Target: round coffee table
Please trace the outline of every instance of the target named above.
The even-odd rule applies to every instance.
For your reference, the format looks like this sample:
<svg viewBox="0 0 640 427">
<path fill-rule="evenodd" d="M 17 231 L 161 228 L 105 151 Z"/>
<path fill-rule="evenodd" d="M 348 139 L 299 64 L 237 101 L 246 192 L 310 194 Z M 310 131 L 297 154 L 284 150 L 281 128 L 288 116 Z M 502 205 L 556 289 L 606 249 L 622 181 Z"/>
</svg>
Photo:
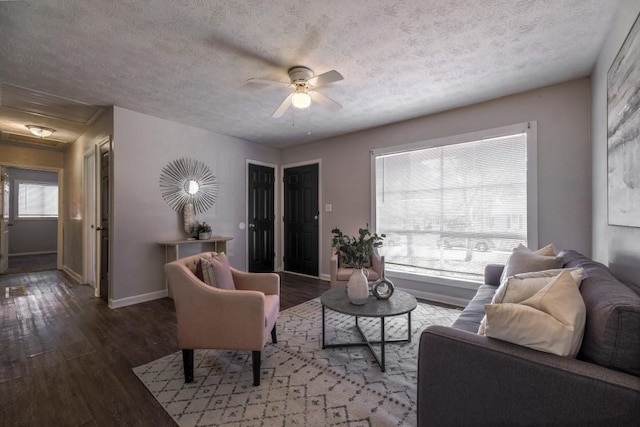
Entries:
<svg viewBox="0 0 640 427">
<path fill-rule="evenodd" d="M 416 298 L 406 292 L 397 289 L 389 299 L 379 300 L 370 295 L 364 305 L 355 305 L 350 303 L 344 286 L 339 286 L 323 293 L 320 298 L 322 305 L 322 348 L 346 347 L 355 346 L 367 346 L 383 373 L 385 369 L 385 344 L 411 342 L 411 313 L 417 306 Z M 355 326 L 364 341 L 355 343 L 335 343 L 327 344 L 325 340 L 325 311 L 327 309 L 355 317 Z M 385 339 L 385 318 L 407 314 L 408 321 L 407 326 L 407 339 L 397 339 L 389 340 Z M 358 317 L 367 317 L 380 318 L 380 341 L 373 341 L 368 339 L 358 324 Z M 373 345 L 380 344 L 380 357 L 376 354 Z"/>
</svg>

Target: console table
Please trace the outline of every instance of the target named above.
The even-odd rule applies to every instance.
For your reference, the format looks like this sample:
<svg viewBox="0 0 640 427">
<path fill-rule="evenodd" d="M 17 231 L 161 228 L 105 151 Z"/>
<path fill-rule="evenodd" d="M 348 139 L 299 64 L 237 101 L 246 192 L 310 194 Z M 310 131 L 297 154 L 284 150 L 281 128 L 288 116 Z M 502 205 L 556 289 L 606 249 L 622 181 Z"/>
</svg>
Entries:
<svg viewBox="0 0 640 427">
<path fill-rule="evenodd" d="M 165 241 L 157 242 L 165 247 L 165 263 L 167 263 L 181 258 L 180 251 L 180 246 L 187 246 L 197 244 L 203 245 L 206 247 L 210 248 L 209 250 L 217 252 L 225 252 L 228 256 L 227 247 L 227 241 L 233 240 L 233 237 L 213 236 L 209 239 L 205 240 L 195 240 L 185 239 L 169 241 Z"/>
</svg>

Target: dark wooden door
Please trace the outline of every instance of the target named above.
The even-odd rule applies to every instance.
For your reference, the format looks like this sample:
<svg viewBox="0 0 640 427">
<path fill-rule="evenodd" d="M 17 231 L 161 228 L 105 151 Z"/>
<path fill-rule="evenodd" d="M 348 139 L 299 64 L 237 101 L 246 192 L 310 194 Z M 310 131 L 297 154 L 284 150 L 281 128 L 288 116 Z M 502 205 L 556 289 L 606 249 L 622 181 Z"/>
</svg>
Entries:
<svg viewBox="0 0 640 427">
<path fill-rule="evenodd" d="M 319 216 L 318 199 L 318 165 L 314 164 L 284 169 L 284 270 L 318 277 L 318 244 L 319 240 L 318 220 Z"/>
<path fill-rule="evenodd" d="M 99 261 L 100 269 L 99 275 L 100 291 L 100 298 L 108 301 L 109 295 L 109 214 L 110 210 L 109 183 L 109 167 L 110 159 L 109 144 L 107 143 L 100 146 L 99 154 L 100 164 L 100 224 L 97 229 L 100 233 L 99 242 L 100 240 L 100 257 Z"/>
<path fill-rule="evenodd" d="M 251 272 L 274 272 L 275 251 L 274 246 L 274 226 L 275 222 L 274 203 L 274 194 L 275 172 L 273 167 L 249 164 L 248 191 L 248 210 L 249 214 L 248 221 L 248 252 L 249 256 L 247 269 Z"/>
</svg>

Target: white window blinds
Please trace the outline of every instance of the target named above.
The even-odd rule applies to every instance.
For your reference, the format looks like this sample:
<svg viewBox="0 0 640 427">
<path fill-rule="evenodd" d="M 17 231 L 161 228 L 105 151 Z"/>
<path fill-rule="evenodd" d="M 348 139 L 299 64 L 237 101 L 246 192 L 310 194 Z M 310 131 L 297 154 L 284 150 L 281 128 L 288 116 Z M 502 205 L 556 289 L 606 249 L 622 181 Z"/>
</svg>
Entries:
<svg viewBox="0 0 640 427">
<path fill-rule="evenodd" d="M 18 218 L 25 219 L 48 218 L 58 218 L 58 186 L 55 184 L 34 182 L 22 181 L 18 181 Z"/>
<path fill-rule="evenodd" d="M 481 280 L 485 264 L 504 263 L 513 247 L 527 242 L 527 136 L 525 132 L 429 148 L 417 148 L 397 153 L 374 155 L 376 232 L 387 234 L 383 249 L 387 270 L 391 270 L 472 280 Z"/>
</svg>

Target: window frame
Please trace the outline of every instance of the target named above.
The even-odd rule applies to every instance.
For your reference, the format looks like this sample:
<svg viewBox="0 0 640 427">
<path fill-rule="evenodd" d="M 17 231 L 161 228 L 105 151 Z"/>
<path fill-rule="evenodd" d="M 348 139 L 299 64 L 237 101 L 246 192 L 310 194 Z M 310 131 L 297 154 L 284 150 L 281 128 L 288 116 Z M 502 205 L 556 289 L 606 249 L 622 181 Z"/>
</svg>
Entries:
<svg viewBox="0 0 640 427">
<path fill-rule="evenodd" d="M 14 216 L 13 220 L 18 221 L 58 221 L 60 214 L 60 190 L 58 182 L 23 179 L 16 179 L 15 182 L 13 191 L 15 192 L 14 205 Z M 28 217 L 20 216 L 20 211 L 19 207 L 20 203 L 20 195 L 19 190 L 20 184 L 34 184 L 44 186 L 55 187 L 58 198 L 58 202 L 55 217 L 51 216 Z"/>
<path fill-rule="evenodd" d="M 432 148 L 469 142 L 521 133 L 525 133 L 527 138 L 527 243 L 530 248 L 538 248 L 538 191 L 537 168 L 537 121 L 531 121 L 511 125 L 450 136 L 370 150 L 371 216 L 371 222 L 375 231 L 379 228 L 376 216 L 376 158 L 382 155 L 397 154 L 415 150 Z M 388 277 L 462 288 L 467 289 L 477 289 L 479 281 L 469 280 L 464 279 L 390 270 L 386 269 L 385 273 Z"/>
</svg>

